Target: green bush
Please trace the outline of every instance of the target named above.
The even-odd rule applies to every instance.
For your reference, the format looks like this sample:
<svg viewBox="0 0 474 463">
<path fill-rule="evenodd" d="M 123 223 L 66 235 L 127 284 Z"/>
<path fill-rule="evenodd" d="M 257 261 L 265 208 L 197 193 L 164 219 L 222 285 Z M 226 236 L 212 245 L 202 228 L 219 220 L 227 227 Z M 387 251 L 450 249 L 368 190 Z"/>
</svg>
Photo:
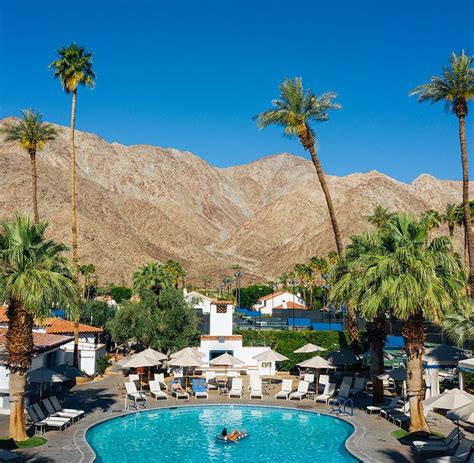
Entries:
<svg viewBox="0 0 474 463">
<path fill-rule="evenodd" d="M 109 291 L 112 298 L 113 299 L 118 303 L 119 303 L 124 300 L 129 300 L 132 296 L 133 293 L 131 289 L 127 287 L 123 286 L 111 286 Z"/>
<path fill-rule="evenodd" d="M 341 348 L 346 348 L 348 344 L 347 334 L 335 331 L 269 331 L 248 330 L 239 332 L 243 337 L 243 346 L 267 346 L 287 357 L 290 360 L 278 363 L 278 369 L 284 371 L 290 371 L 296 368 L 296 364 L 314 356 L 314 353 L 308 354 L 295 354 L 293 351 L 308 343 L 312 343 L 331 351 Z M 322 352 L 322 357 L 327 352 Z"/>
<path fill-rule="evenodd" d="M 111 364 L 108 358 L 107 357 L 103 357 L 97 361 L 97 373 L 98 375 L 103 376 L 106 370 Z"/>
</svg>

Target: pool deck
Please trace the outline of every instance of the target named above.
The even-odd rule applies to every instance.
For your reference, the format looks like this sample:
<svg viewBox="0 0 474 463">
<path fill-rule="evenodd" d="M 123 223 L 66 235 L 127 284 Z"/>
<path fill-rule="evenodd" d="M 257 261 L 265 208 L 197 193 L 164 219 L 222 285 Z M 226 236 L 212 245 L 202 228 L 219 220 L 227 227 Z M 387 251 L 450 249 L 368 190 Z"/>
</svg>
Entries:
<svg viewBox="0 0 474 463">
<path fill-rule="evenodd" d="M 62 432 L 49 430 L 46 434 L 48 441 L 44 446 L 20 451 L 25 461 L 34 462 L 88 463 L 94 461 L 94 455 L 85 440 L 85 432 L 94 423 L 124 414 L 124 399 L 120 390 L 120 386 L 124 380 L 122 372 L 112 371 L 103 378 L 89 383 L 75 386 L 70 392 L 64 402 L 65 407 L 83 409 L 87 412 L 86 417 Z M 417 459 L 410 445 L 403 445 L 390 434 L 398 428 L 386 420 L 375 415 L 367 415 L 364 408 L 369 399 L 364 397 L 355 400 L 354 416 L 341 418 L 354 425 L 355 431 L 347 441 L 346 446 L 351 453 L 361 460 L 368 463 L 383 462 L 405 462 L 424 461 Z M 264 400 L 249 400 L 247 391 L 241 400 L 219 396 L 217 391 L 211 391 L 208 400 L 200 399 L 180 400 L 178 405 L 215 404 L 241 404 L 274 406 L 307 410 L 323 414 L 330 414 L 331 408 L 324 405 L 314 405 L 312 400 L 290 401 L 273 399 L 273 395 L 265 396 Z M 432 430 L 446 434 L 453 426 L 452 422 L 435 413 L 431 413 L 428 418 Z M 159 401 L 149 398 L 147 409 L 177 406 L 178 400 L 171 398 Z M 4 435 L 8 433 L 8 417 L 0 416 L 0 432 Z M 271 386 L 278 391 L 280 386 Z"/>
</svg>

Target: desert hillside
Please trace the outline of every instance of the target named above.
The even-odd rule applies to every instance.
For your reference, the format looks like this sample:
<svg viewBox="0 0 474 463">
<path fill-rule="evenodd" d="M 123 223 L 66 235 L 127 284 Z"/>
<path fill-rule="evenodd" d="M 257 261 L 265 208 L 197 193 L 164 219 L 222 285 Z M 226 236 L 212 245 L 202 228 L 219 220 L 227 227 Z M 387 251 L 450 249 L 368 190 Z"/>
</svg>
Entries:
<svg viewBox="0 0 474 463">
<path fill-rule="evenodd" d="M 231 272 L 231 265 L 239 263 L 248 278 L 274 278 L 297 263 L 317 254 L 325 254 L 334 248 L 327 209 L 313 166 L 309 161 L 286 153 L 262 158 L 250 164 L 223 169 L 216 168 L 192 153 L 144 145 L 126 146 L 115 143 L 110 144 L 95 134 L 77 131 L 79 251 L 81 262 L 96 264 L 100 281 L 129 282 L 133 269 L 151 259 L 162 260 L 173 258 L 182 261 L 191 279 L 197 282 L 208 276 L 216 283 Z M 410 184 L 404 184 L 376 171 L 339 177 L 329 175 L 328 179 L 344 239 L 367 227 L 364 217 L 372 212 L 375 205 L 381 204 L 391 210 L 407 210 L 417 214 L 429 208 L 442 210 L 447 202 L 461 202 L 461 186 L 459 182 L 439 180 L 429 175 L 423 174 Z M 69 242 L 69 154 L 67 129 L 58 125 L 59 137 L 39 153 L 38 163 L 39 207 L 41 217 L 50 220 L 50 233 L 57 239 Z M 14 212 L 30 213 L 30 168 L 28 156 L 15 144 L 0 141 L 0 220 L 9 219 Z"/>
</svg>

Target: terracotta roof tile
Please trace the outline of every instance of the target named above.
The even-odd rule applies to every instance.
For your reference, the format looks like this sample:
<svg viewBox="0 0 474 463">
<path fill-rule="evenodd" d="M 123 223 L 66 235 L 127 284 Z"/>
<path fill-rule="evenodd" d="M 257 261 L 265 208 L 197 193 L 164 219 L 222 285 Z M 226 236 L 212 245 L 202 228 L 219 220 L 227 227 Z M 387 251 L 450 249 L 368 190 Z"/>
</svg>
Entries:
<svg viewBox="0 0 474 463">
<path fill-rule="evenodd" d="M 46 333 L 57 334 L 68 334 L 74 332 L 74 323 L 75 322 L 58 318 L 51 318 L 46 320 L 42 323 L 46 328 Z M 102 333 L 103 329 L 83 324 L 79 324 L 79 333 Z"/>
<path fill-rule="evenodd" d="M 52 334 L 47 334 L 34 331 L 33 333 L 34 349 L 35 352 L 41 352 L 60 346 L 69 342 L 74 339 L 70 336 L 64 336 Z M 6 336 L 7 328 L 0 328 L 0 349 L 1 353 L 6 351 Z"/>
<path fill-rule="evenodd" d="M 281 304 L 273 308 L 276 309 L 286 309 L 284 308 L 293 309 L 307 309 L 307 307 L 301 304 L 295 302 L 294 304 L 292 301 L 287 301 L 286 304 L 287 307 L 284 307 L 284 304 Z"/>
</svg>

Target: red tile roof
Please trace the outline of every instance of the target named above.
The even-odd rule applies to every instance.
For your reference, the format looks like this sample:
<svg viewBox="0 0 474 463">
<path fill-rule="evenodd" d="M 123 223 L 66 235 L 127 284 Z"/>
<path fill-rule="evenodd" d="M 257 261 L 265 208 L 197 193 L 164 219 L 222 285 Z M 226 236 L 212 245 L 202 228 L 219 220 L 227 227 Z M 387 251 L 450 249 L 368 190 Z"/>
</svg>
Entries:
<svg viewBox="0 0 474 463">
<path fill-rule="evenodd" d="M 258 299 L 258 301 L 264 301 L 286 293 L 293 294 L 286 290 L 281 290 L 270 294 L 263 296 Z"/>
<path fill-rule="evenodd" d="M 285 308 L 292 309 L 301 309 L 306 310 L 307 308 L 307 307 L 301 304 L 295 302 L 294 304 L 292 301 L 287 301 L 286 304 L 286 307 L 284 307 L 285 304 L 281 304 L 273 308 L 276 309 L 287 309 Z"/>
<path fill-rule="evenodd" d="M 36 352 L 43 352 L 51 349 L 65 344 L 73 340 L 73 337 L 69 336 L 64 336 L 52 334 L 48 334 L 37 332 L 33 332 L 34 350 Z M 6 352 L 6 336 L 7 328 L 0 328 L 0 352 Z"/>
<path fill-rule="evenodd" d="M 46 333 L 57 334 L 72 334 L 74 331 L 74 323 L 75 322 L 58 318 L 51 318 L 46 320 L 42 323 L 46 328 Z M 83 324 L 79 324 L 79 333 L 102 333 L 103 329 Z"/>
</svg>

